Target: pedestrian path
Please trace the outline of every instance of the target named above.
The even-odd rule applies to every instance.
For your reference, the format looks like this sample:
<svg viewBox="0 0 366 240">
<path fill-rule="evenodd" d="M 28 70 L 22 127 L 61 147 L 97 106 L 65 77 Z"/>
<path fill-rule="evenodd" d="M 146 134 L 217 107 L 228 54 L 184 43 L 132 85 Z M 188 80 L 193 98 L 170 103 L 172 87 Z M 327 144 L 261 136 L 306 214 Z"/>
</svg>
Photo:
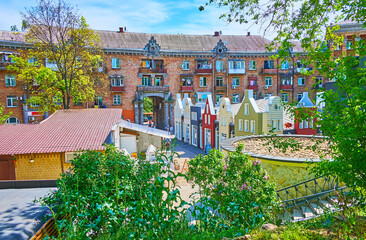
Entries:
<svg viewBox="0 0 366 240">
<path fill-rule="evenodd" d="M 175 148 L 175 150 L 180 156 L 180 158 L 191 158 L 189 159 L 195 158 L 198 154 L 206 155 L 204 151 L 201 149 L 183 142 L 179 140 L 175 139 L 175 141 L 177 145 Z"/>
</svg>

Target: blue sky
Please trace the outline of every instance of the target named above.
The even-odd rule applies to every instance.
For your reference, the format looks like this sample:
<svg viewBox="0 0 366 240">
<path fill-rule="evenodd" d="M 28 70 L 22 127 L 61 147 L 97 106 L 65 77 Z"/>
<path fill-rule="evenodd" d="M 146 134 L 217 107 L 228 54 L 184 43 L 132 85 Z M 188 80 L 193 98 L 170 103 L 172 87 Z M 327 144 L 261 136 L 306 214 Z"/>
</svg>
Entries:
<svg viewBox="0 0 366 240">
<path fill-rule="evenodd" d="M 249 31 L 253 34 L 260 35 L 258 26 L 242 25 L 235 23 L 228 24 L 223 20 L 219 19 L 220 14 L 224 13 L 225 9 L 212 6 L 201 12 L 197 8 L 205 2 L 204 0 L 105 0 L 69 0 L 72 4 L 76 4 L 82 14 L 93 29 L 117 31 L 118 27 L 126 27 L 128 31 L 133 32 L 185 34 L 213 34 L 214 31 L 221 31 L 226 35 L 244 35 Z M 20 11 L 24 11 L 25 7 L 36 6 L 36 0 L 0 0 L 0 30 L 9 30 L 11 25 L 16 25 L 19 27 L 21 22 Z"/>
</svg>

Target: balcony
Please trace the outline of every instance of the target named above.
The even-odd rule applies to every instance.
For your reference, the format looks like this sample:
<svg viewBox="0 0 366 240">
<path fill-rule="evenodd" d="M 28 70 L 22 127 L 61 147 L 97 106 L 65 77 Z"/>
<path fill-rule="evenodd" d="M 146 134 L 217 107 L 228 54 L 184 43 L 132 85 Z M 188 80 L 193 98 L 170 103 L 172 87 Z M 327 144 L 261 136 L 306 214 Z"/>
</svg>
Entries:
<svg viewBox="0 0 366 240">
<path fill-rule="evenodd" d="M 169 85 L 161 86 L 144 86 L 138 85 L 137 87 L 137 91 L 146 92 L 168 92 L 169 90 Z"/>
<path fill-rule="evenodd" d="M 277 74 L 278 70 L 277 68 L 271 69 L 266 68 L 262 68 L 262 72 L 260 73 L 265 74 Z"/>
<path fill-rule="evenodd" d="M 124 86 L 111 86 L 111 91 L 114 92 L 124 92 Z"/>
<path fill-rule="evenodd" d="M 193 92 L 193 86 L 181 86 L 181 91 L 186 92 Z"/>
<path fill-rule="evenodd" d="M 164 72 L 166 75 L 167 71 L 167 70 L 163 68 L 144 68 L 140 67 L 139 70 L 140 73 L 149 73 L 147 74 L 155 73 L 159 73 L 163 74 Z"/>
<path fill-rule="evenodd" d="M 292 90 L 293 89 L 293 85 L 281 85 L 280 88 L 282 90 Z"/>
<path fill-rule="evenodd" d="M 9 62 L 0 62 L 0 68 L 1 70 L 5 70 L 8 68 L 6 67 L 13 63 Z"/>
<path fill-rule="evenodd" d="M 305 73 L 312 70 L 312 67 L 306 68 L 308 67 L 304 67 L 302 68 L 297 68 L 295 69 L 295 73 Z"/>
<path fill-rule="evenodd" d="M 221 92 L 226 91 L 227 87 L 228 86 L 224 85 L 222 86 L 215 86 L 215 89 L 213 89 L 217 92 Z"/>
<path fill-rule="evenodd" d="M 199 74 L 211 74 L 212 73 L 212 69 L 210 68 L 200 68 L 195 70 L 197 71 L 194 73 Z"/>
<path fill-rule="evenodd" d="M 248 89 L 254 90 L 258 90 L 258 85 L 248 85 Z"/>
<path fill-rule="evenodd" d="M 244 68 L 242 69 L 230 69 L 229 67 L 228 72 L 230 74 L 245 74 L 245 69 Z"/>
</svg>

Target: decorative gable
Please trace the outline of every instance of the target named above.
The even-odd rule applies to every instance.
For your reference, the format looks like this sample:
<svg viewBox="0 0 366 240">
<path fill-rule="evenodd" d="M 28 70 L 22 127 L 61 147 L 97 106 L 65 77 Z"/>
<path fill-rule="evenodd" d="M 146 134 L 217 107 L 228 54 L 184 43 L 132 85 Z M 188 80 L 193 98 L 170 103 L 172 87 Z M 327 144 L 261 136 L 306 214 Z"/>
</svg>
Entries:
<svg viewBox="0 0 366 240">
<path fill-rule="evenodd" d="M 217 44 L 213 49 L 212 52 L 216 54 L 216 57 L 221 58 L 227 57 L 226 56 L 226 55 L 229 50 L 222 41 L 222 39 L 219 39 L 218 43 Z"/>
<path fill-rule="evenodd" d="M 158 56 L 160 55 L 159 50 L 160 52 L 160 47 L 157 43 L 153 36 L 152 36 L 148 43 L 145 45 L 144 50 L 148 51 L 147 52 L 146 56 Z"/>
</svg>

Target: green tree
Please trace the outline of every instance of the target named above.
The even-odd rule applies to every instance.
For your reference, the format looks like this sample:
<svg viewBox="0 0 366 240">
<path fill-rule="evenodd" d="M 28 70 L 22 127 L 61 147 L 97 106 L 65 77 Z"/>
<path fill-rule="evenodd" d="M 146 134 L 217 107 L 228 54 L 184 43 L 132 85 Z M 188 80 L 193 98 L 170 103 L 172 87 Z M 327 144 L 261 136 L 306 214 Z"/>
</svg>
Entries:
<svg viewBox="0 0 366 240">
<path fill-rule="evenodd" d="M 340 27 L 337 23 L 344 20 L 349 20 L 365 24 L 366 16 L 366 1 L 362 0 L 338 1 L 317 1 L 307 0 L 303 1 L 287 0 L 254 1 L 250 0 L 211 0 L 199 9 L 203 10 L 211 4 L 230 9 L 219 17 L 231 22 L 262 24 L 264 31 L 271 30 L 277 33 L 272 43 L 268 46 L 268 50 L 278 50 L 278 57 L 284 58 L 289 56 L 295 40 L 300 40 L 302 49 L 307 53 L 307 57 L 303 61 L 307 64 L 312 64 L 320 74 L 327 78 L 336 80 L 335 85 L 336 91 L 330 90 L 324 92 L 322 97 L 325 104 L 325 109 L 318 113 L 320 128 L 329 142 L 333 161 L 325 160 L 316 167 L 315 171 L 319 174 L 335 174 L 351 188 L 357 192 L 365 194 L 366 186 L 366 101 L 366 79 L 364 59 L 366 46 L 364 40 L 355 34 L 355 43 L 352 47 L 354 51 L 349 51 L 335 60 L 331 45 L 344 44 L 344 37 L 336 32 Z M 308 73 L 313 74 L 314 70 Z"/>
<path fill-rule="evenodd" d="M 28 28 L 24 39 L 33 46 L 28 52 L 21 57 L 17 56 L 12 56 L 16 63 L 8 67 L 10 71 L 15 71 L 18 75 L 18 79 L 22 80 L 29 90 L 33 90 L 33 97 L 29 100 L 42 105 L 45 110 L 61 105 L 66 109 L 70 108 L 71 101 L 80 102 L 88 100 L 92 100 L 95 94 L 96 85 L 101 84 L 103 78 L 103 74 L 92 71 L 100 59 L 99 35 L 95 31 L 91 30 L 83 17 L 79 15 L 78 10 L 63 0 L 40 0 L 37 6 L 28 9 L 23 13 L 21 13 L 23 19 L 22 28 Z M 97 89 L 103 89 L 100 85 Z"/>
<path fill-rule="evenodd" d="M 143 100 L 143 109 L 144 113 L 149 113 L 153 112 L 153 99 L 146 97 Z"/>
<path fill-rule="evenodd" d="M 4 114 L 4 110 L 2 106 L 1 105 L 0 103 L 0 124 L 3 124 L 5 122 L 7 118 L 11 116 L 11 114 L 12 113 Z"/>
</svg>

